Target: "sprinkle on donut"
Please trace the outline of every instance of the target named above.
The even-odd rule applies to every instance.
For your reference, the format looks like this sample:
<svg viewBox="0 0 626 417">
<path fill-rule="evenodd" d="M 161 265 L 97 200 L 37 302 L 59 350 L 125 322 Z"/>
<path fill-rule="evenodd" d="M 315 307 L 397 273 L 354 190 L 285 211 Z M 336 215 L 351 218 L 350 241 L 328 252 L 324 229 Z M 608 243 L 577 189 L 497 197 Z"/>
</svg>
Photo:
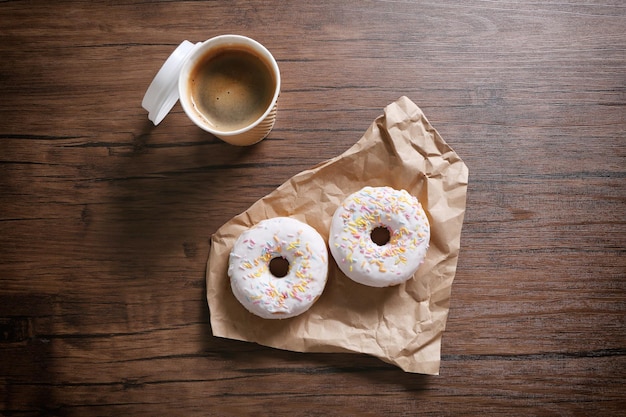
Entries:
<svg viewBox="0 0 626 417">
<path fill-rule="evenodd" d="M 430 231 L 429 221 L 419 201 L 405 190 L 396 190 L 390 187 L 364 187 L 344 200 L 333 216 L 329 240 L 330 249 L 339 267 L 345 275 L 355 281 L 368 286 L 381 287 L 396 285 L 410 279 L 423 262 L 429 245 Z"/>
<path fill-rule="evenodd" d="M 309 309 L 321 294 L 326 283 L 328 268 L 328 259 L 326 245 L 323 239 L 316 230 L 306 224 L 294 219 L 285 217 L 278 217 L 259 222 L 257 225 L 243 232 L 236 242 L 230 254 L 228 274 L 231 280 L 231 287 L 235 296 L 243 306 L 251 312 L 263 318 L 289 318 L 300 314 Z"/>
</svg>

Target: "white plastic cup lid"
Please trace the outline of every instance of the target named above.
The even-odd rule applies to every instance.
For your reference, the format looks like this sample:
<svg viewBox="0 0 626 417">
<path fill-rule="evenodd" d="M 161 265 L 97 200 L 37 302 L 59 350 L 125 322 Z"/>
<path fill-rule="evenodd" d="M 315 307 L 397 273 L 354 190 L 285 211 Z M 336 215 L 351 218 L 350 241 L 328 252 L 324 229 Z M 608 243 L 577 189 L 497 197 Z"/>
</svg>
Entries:
<svg viewBox="0 0 626 417">
<path fill-rule="evenodd" d="M 178 84 L 179 76 L 183 65 L 187 58 L 202 43 L 193 44 L 192 42 L 185 40 L 175 49 L 165 62 L 151 83 L 146 92 L 142 101 L 142 107 L 149 112 L 148 117 L 156 127 L 170 111 L 179 99 Z"/>
</svg>

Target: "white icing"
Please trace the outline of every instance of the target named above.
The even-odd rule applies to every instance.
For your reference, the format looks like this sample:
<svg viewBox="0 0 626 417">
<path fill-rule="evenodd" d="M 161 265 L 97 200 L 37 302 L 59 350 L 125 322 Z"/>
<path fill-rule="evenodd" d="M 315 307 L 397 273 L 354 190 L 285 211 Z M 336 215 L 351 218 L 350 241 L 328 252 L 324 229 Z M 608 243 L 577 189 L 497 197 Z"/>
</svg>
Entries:
<svg viewBox="0 0 626 417">
<path fill-rule="evenodd" d="M 295 219 L 286 217 L 277 217 L 262 221 L 242 233 L 237 240 L 230 254 L 228 273 L 234 295 L 243 306 L 252 313 L 267 319 L 282 319 L 296 316 L 309 309 L 322 293 L 326 283 L 328 271 L 328 254 L 325 242 L 315 229 Z M 277 257 L 285 258 L 289 263 L 289 269 L 286 276 L 279 278 L 273 275 L 269 267 L 270 260 Z"/>
<path fill-rule="evenodd" d="M 332 254 L 343 273 L 356 282 L 373 287 L 385 287 L 399 284 L 411 278 L 423 262 L 429 245 L 430 233 L 429 221 L 419 201 L 405 190 L 396 190 L 390 187 L 365 187 L 346 198 L 334 214 L 332 221 L 329 240 L 329 246 Z M 380 246 L 371 239 L 371 231 L 380 226 L 388 228 L 390 235 L 389 242 Z"/>
</svg>

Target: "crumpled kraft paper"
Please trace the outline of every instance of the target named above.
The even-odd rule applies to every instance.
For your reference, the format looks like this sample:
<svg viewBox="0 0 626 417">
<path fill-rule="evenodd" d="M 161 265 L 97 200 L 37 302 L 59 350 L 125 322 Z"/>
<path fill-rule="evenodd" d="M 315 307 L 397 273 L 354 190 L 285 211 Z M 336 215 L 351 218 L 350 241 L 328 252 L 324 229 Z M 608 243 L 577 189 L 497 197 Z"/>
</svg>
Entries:
<svg viewBox="0 0 626 417">
<path fill-rule="evenodd" d="M 253 342 L 270 347 L 302 352 L 352 352 L 373 355 L 408 372 L 439 374 L 441 341 L 449 309 L 449 301 L 460 248 L 461 229 L 465 210 L 468 170 L 465 164 L 429 123 L 421 110 L 406 97 L 402 97 L 385 109 L 356 144 L 342 154 L 296 175 L 222 226 L 212 237 L 207 269 L 207 293 L 212 331 L 215 336 Z M 412 279 L 403 284 L 387 288 L 374 288 L 354 283 L 341 272 L 330 255 L 328 282 L 322 295 L 308 312 L 290 319 L 269 320 L 256 317 L 241 306 L 232 294 L 227 273 L 229 253 L 239 234 L 260 221 L 270 217 L 287 216 L 306 222 L 317 230 L 327 242 L 333 213 L 346 196 L 366 186 L 386 186 L 403 189 L 418 197 L 428 215 L 431 226 L 431 239 L 426 258 Z"/>
</svg>

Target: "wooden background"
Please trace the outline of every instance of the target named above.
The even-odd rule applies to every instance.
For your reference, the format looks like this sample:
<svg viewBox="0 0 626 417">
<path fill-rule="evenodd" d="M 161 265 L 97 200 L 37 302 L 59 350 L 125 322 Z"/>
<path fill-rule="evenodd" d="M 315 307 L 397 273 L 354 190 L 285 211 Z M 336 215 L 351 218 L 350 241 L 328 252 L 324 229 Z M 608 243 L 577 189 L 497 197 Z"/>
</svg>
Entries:
<svg viewBox="0 0 626 417">
<path fill-rule="evenodd" d="M 619 415 L 626 407 L 626 6 L 622 0 L 554 1 L 281 1 L 9 1 L 0 2 L 0 411 L 5 416 L 54 415 L 90 416 L 293 415 L 318 416 L 491 415 Z M 300 171 L 343 152 L 360 137 L 385 106 L 403 94 L 415 102 L 470 168 L 470 179 L 461 253 L 454 284 L 439 376 L 407 374 L 374 358 L 352 354 L 299 354 L 212 337 L 205 297 L 205 273 L 210 236 L 226 221 Z M 200 41 L 222 33 L 237 33 L 258 39 L 275 54 L 284 78 L 277 123 L 269 138 L 254 147 L 234 148 L 195 128 L 179 106 L 155 129 L 140 106 L 143 94 L 162 62 L 182 40 Z"/>
</svg>

